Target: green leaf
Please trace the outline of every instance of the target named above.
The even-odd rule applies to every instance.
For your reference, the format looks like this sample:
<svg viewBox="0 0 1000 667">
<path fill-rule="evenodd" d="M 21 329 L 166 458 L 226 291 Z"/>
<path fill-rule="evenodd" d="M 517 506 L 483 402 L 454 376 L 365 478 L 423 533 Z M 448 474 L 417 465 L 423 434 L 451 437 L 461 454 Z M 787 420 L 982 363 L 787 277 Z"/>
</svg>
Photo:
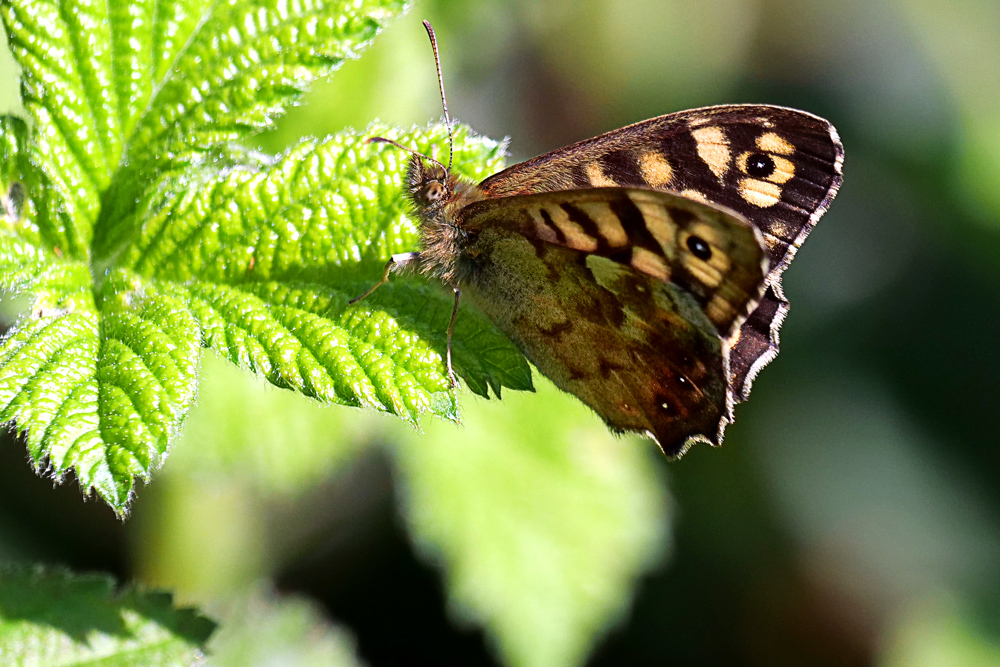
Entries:
<svg viewBox="0 0 1000 667">
<path fill-rule="evenodd" d="M 61 247 L 66 247 L 63 231 L 63 216 L 55 208 L 50 184 L 31 162 L 28 125 L 21 119 L 8 115 L 1 115 L 0 120 L 0 196 L 2 203 L 3 222 L 0 226 L 0 282 L 9 292 L 18 293 L 49 265 L 61 257 Z"/>
<path fill-rule="evenodd" d="M 968 608 L 964 608 L 963 602 L 942 592 L 927 597 L 907 600 L 895 614 L 896 625 L 883 639 L 882 654 L 878 663 L 881 667 L 988 667 L 1000 665 L 1000 636 L 986 632 L 986 627 L 995 623 L 995 616 L 990 623 L 978 623 Z"/>
<path fill-rule="evenodd" d="M 201 345 L 211 345 L 278 383 L 327 400 L 386 408 L 411 420 L 427 409 L 454 416 L 456 399 L 441 380 L 440 353 L 417 333 L 399 327 L 409 312 L 367 318 L 346 310 L 345 290 L 360 290 L 372 271 L 359 269 L 358 258 L 340 252 L 347 236 L 362 239 L 378 208 L 350 211 L 329 178 L 344 177 L 343 191 L 365 187 L 349 161 L 325 175 L 322 160 L 340 159 L 336 145 L 309 142 L 278 160 L 226 143 L 264 128 L 316 78 L 356 55 L 403 4 L 400 0 L 287 3 L 276 0 L 180 3 L 2 0 L 0 10 L 15 58 L 22 67 L 22 97 L 32 125 L 10 116 L 0 118 L 0 198 L 5 214 L 0 230 L 0 287 L 10 294 L 29 294 L 29 310 L 0 342 L 0 418 L 24 433 L 33 463 L 61 480 L 72 469 L 85 489 L 95 489 L 119 512 L 125 511 L 136 477 L 146 479 L 159 464 L 194 398 Z M 188 223 L 207 231 L 238 201 L 247 215 L 213 240 L 200 235 L 185 239 L 195 245 L 171 251 L 164 245 L 186 237 Z M 274 233 L 324 219 L 342 227 L 327 240 L 318 228 L 296 246 Z M 392 176 L 368 174 L 382 195 Z M 250 280 L 238 270 L 258 257 L 262 260 Z M 343 263 L 343 281 L 330 283 L 325 274 Z M 187 203 L 203 207 L 174 215 L 170 207 Z M 389 343 L 371 331 L 398 329 Z M 261 246 L 258 255 L 246 254 L 250 243 Z M 427 285 L 413 285 L 415 294 L 429 292 Z"/>
<path fill-rule="evenodd" d="M 33 464 L 60 480 L 72 470 L 85 489 L 94 489 L 119 512 L 125 512 L 136 478 L 147 479 L 161 461 L 195 397 L 201 347 L 209 347 L 276 384 L 328 402 L 388 411 L 414 424 L 426 412 L 457 420 L 457 401 L 443 362 L 453 297 L 440 286 L 402 277 L 355 305 L 348 302 L 376 281 L 389 254 L 419 248 L 419 225 L 407 212 L 402 187 L 409 155 L 394 147 L 364 141 L 375 134 L 397 139 L 427 154 L 444 155 L 448 132 L 442 125 L 405 132 L 376 123 L 363 134 L 347 132 L 322 140 L 305 140 L 277 157 L 250 150 L 234 142 L 267 127 L 315 78 L 354 56 L 403 5 L 401 0 L 286 3 L 282 0 L 108 3 L 90 0 L 0 0 L 0 12 L 22 71 L 24 105 L 34 125 L 9 116 L 0 118 L 0 201 L 6 214 L 0 229 L 0 289 L 29 297 L 30 309 L 0 343 L 0 417 L 24 433 Z M 485 397 L 506 387 L 531 389 L 531 373 L 521 353 L 485 317 L 466 307 L 455 324 L 454 367 L 471 390 Z M 503 146 L 458 127 L 454 136 L 456 173 L 478 180 L 502 167 Z"/>
<path fill-rule="evenodd" d="M 258 378 L 241 371 L 215 355 L 207 355 L 198 400 L 186 422 L 183 433 L 172 450 L 170 472 L 185 477 L 199 475 L 213 479 L 218 476 L 248 485 L 257 497 L 279 496 L 288 499 L 306 493 L 353 461 L 359 451 L 370 444 L 372 421 L 352 411 L 332 409 L 293 392 L 278 392 Z M 199 542 L 195 550 L 200 552 L 205 546 Z"/>
<path fill-rule="evenodd" d="M 48 470 L 59 480 L 72 468 L 84 488 L 94 488 L 117 509 L 122 510 L 130 498 L 135 475 L 146 480 L 159 463 L 194 395 L 199 352 L 199 332 L 195 320 L 180 302 L 131 273 L 119 269 L 106 281 L 98 303 L 90 293 L 87 267 L 79 263 L 63 263 L 47 271 L 33 285 L 35 300 L 30 314 L 0 343 L 0 421 L 12 421 L 26 434 L 29 453 L 38 467 L 46 461 Z"/>
<path fill-rule="evenodd" d="M 405 211 L 401 191 L 406 163 L 397 148 L 364 143 L 368 136 L 382 135 L 412 142 L 419 150 L 445 149 L 446 128 L 413 129 L 406 137 L 398 130 L 375 124 L 363 135 L 348 131 L 321 141 L 304 141 L 270 163 L 202 168 L 182 179 L 170 171 L 139 205 L 131 225 L 130 241 L 116 255 L 116 263 L 154 279 L 161 288 L 188 304 L 202 327 L 204 341 L 232 361 L 261 374 L 278 386 L 289 387 L 328 402 L 383 409 L 413 422 L 426 411 L 455 419 L 457 406 L 442 362 L 453 297 L 438 287 L 400 278 L 352 307 L 347 303 L 375 281 L 390 253 L 419 247 L 418 226 Z M 454 350 L 456 369 L 474 391 L 486 396 L 487 387 L 530 388 L 530 372 L 520 352 L 482 316 L 464 308 L 457 323 Z M 457 128 L 456 170 L 479 179 L 499 167 L 501 146 Z"/>
<path fill-rule="evenodd" d="M 297 667 L 360 667 L 353 637 L 342 627 L 332 624 L 313 603 L 305 599 L 291 596 L 279 597 L 265 589 L 258 589 L 235 599 L 229 606 L 221 630 L 213 637 L 209 648 L 212 656 L 211 664 L 216 667 L 244 667 L 248 665 L 293 665 Z"/>
<path fill-rule="evenodd" d="M 116 593 L 112 578 L 101 575 L 76 575 L 61 569 L 0 564 L 0 654 L 5 665 L 45 665 L 98 664 L 109 667 L 144 664 L 161 666 L 203 664 L 203 647 L 214 629 L 214 623 L 190 609 L 176 608 L 169 593 L 145 592 L 131 588 Z"/>
<path fill-rule="evenodd" d="M 317 76 L 331 72 L 347 58 L 355 57 L 387 20 L 404 8 L 403 0 L 368 0 L 364 2 L 310 0 L 296 3 L 267 0 L 98 2 L 94 0 L 3 0 L 0 7 L 13 54 L 23 70 L 23 103 L 35 122 L 37 150 L 32 157 L 52 181 L 67 213 L 66 254 L 84 259 L 100 212 L 102 196 L 115 179 L 122 199 L 134 195 L 148 165 L 174 159 L 178 154 L 237 139 L 269 126 L 275 116 L 293 102 Z"/>
<path fill-rule="evenodd" d="M 394 447 L 404 493 L 404 509 L 411 532 L 424 555 L 444 568 L 452 611 L 459 619 L 484 625 L 508 664 L 518 667 L 556 667 L 582 664 L 599 635 L 624 614 L 636 578 L 660 559 L 664 550 L 669 506 L 655 468 L 661 454 L 650 441 L 614 439 L 597 417 L 575 399 L 544 382 L 536 395 L 511 395 L 502 403 L 476 403 L 466 410 L 464 431 L 443 423 L 431 424 L 426 437 Z"/>
</svg>

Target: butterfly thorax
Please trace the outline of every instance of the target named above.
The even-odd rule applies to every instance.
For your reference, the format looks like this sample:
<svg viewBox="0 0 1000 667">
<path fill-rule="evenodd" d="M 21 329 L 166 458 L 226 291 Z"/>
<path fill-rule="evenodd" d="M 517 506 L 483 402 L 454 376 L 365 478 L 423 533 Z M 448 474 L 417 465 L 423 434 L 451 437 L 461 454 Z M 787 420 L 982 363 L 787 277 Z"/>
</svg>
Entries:
<svg viewBox="0 0 1000 667">
<path fill-rule="evenodd" d="M 469 231 L 461 227 L 459 211 L 469 204 L 484 198 L 482 191 L 473 183 L 455 176 L 436 163 L 428 163 L 415 155 L 410 161 L 407 182 L 410 198 L 421 225 L 423 247 L 420 257 L 420 271 L 426 275 L 437 278 L 448 284 L 457 284 L 461 278 L 458 262 L 463 249 L 471 242 Z"/>
</svg>

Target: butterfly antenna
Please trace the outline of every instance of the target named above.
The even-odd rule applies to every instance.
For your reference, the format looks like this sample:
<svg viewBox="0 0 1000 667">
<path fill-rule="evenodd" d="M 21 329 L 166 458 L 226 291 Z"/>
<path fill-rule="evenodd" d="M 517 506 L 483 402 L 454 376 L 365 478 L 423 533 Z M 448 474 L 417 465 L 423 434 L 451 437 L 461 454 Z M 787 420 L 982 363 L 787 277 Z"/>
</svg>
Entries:
<svg viewBox="0 0 1000 667">
<path fill-rule="evenodd" d="M 424 20 L 423 24 L 428 34 L 433 50 L 440 92 L 445 121 L 448 129 L 449 149 L 449 155 L 448 166 L 446 170 L 449 174 L 453 163 L 453 150 L 454 146 L 453 137 L 453 128 L 447 105 L 438 48 L 435 33 L 429 21 Z"/>
<path fill-rule="evenodd" d="M 408 152 L 422 159 L 435 163 L 443 169 L 446 169 L 442 163 L 431 157 L 421 153 L 412 148 L 403 145 L 393 140 L 384 137 L 376 136 L 374 137 L 370 137 L 365 140 L 365 143 L 382 143 L 389 144 Z"/>
</svg>

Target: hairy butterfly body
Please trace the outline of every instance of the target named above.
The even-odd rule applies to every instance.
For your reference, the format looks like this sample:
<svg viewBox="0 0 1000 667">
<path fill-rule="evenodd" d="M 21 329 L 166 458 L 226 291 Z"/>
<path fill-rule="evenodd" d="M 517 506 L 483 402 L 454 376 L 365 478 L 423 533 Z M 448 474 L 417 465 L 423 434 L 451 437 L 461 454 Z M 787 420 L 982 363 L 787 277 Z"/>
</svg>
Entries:
<svg viewBox="0 0 1000 667">
<path fill-rule="evenodd" d="M 631 125 L 512 166 L 477 185 L 460 179 L 438 161 L 414 154 L 406 185 L 422 226 L 423 251 L 396 256 L 389 266 L 413 262 L 424 273 L 448 284 L 468 296 L 514 342 L 544 375 L 594 409 L 612 430 L 641 432 L 655 439 L 669 456 L 678 456 L 697 440 L 719 445 L 736 403 L 746 399 L 755 374 L 778 353 L 778 329 L 788 309 L 780 283 L 781 274 L 835 195 L 842 179 L 843 150 L 835 129 L 829 122 L 805 112 L 765 105 L 730 105 L 683 111 Z"/>
</svg>

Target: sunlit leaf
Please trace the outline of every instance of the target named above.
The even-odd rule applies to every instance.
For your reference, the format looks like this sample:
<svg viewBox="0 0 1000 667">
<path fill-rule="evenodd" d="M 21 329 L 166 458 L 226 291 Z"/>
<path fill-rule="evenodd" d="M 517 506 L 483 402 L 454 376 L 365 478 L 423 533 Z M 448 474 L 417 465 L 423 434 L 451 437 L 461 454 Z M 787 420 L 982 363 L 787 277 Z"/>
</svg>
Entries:
<svg viewBox="0 0 1000 667">
<path fill-rule="evenodd" d="M 78 263 L 65 263 L 45 272 L 34 284 L 35 298 L 31 313 L 0 343 L 0 421 L 12 421 L 26 434 L 29 452 L 38 466 L 44 465 L 59 479 L 72 467 L 84 488 L 94 488 L 116 508 L 123 508 L 130 498 L 135 476 L 146 479 L 159 462 L 194 396 L 199 353 L 198 324 L 180 302 L 126 271 L 116 271 L 104 284 L 99 302 L 90 294 L 88 268 Z"/>
<path fill-rule="evenodd" d="M 363 141 L 374 134 L 404 137 L 398 130 L 374 125 L 364 136 L 350 131 L 320 142 L 304 141 L 272 163 L 213 171 L 206 168 L 180 183 L 174 174 L 165 175 L 163 186 L 152 188 L 137 210 L 136 240 L 119 254 L 116 261 L 156 280 L 163 288 L 188 303 L 201 325 L 205 343 L 237 363 L 261 374 L 278 386 L 293 388 L 326 401 L 386 410 L 412 421 L 426 411 L 453 418 L 457 408 L 442 361 L 453 297 L 441 289 L 422 282 L 400 280 L 352 306 L 347 303 L 375 281 L 388 254 L 420 246 L 415 222 L 404 211 L 400 190 L 405 168 L 405 153 Z M 498 394 L 501 386 L 530 388 L 528 367 L 517 349 L 479 315 L 466 308 L 456 326 L 455 369 L 482 395 L 489 385 Z M 500 147 L 492 141 L 471 137 L 463 128 L 458 137 L 457 169 L 478 176 L 497 165 Z M 443 127 L 408 132 L 405 138 L 427 152 L 447 141 Z"/>
<path fill-rule="evenodd" d="M 72 469 L 85 489 L 94 489 L 118 511 L 124 511 L 137 477 L 145 479 L 159 465 L 194 398 L 201 345 L 207 345 L 278 384 L 324 400 L 387 410 L 412 421 L 426 410 L 454 418 L 457 408 L 441 362 L 449 296 L 425 284 L 405 281 L 350 309 L 346 302 L 368 286 L 389 253 L 417 246 L 416 228 L 404 214 L 399 189 L 405 159 L 349 133 L 320 142 L 308 140 L 275 159 L 229 143 L 264 128 L 315 79 L 356 54 L 404 4 L 399 0 L 287 3 L 276 0 L 251 2 L 111 3 L 8 0 L 0 4 L 13 55 L 22 68 L 23 103 L 32 125 L 10 116 L 0 119 L 0 195 L 4 216 L 0 232 L 0 289 L 29 296 L 29 309 L 0 344 L 0 417 L 25 434 L 33 463 L 60 479 Z M 523 358 L 481 318 L 469 313 L 460 320 L 457 368 L 476 390 L 531 386 Z M 460 169 L 471 176 L 500 165 L 500 146 L 464 133 L 459 143 Z M 439 127 L 414 138 L 422 150 L 441 150 L 445 132 Z M 377 131 L 403 139 L 402 133 L 378 126 Z"/>
<path fill-rule="evenodd" d="M 204 664 L 203 648 L 214 629 L 214 623 L 192 610 L 175 607 L 170 594 L 130 589 L 116 591 L 112 579 L 102 575 L 76 575 L 64 570 L 7 564 L 0 566 L 0 656 L 4 665 L 69 665 L 98 664 L 109 667 L 142 665 L 173 666 Z"/>
</svg>

